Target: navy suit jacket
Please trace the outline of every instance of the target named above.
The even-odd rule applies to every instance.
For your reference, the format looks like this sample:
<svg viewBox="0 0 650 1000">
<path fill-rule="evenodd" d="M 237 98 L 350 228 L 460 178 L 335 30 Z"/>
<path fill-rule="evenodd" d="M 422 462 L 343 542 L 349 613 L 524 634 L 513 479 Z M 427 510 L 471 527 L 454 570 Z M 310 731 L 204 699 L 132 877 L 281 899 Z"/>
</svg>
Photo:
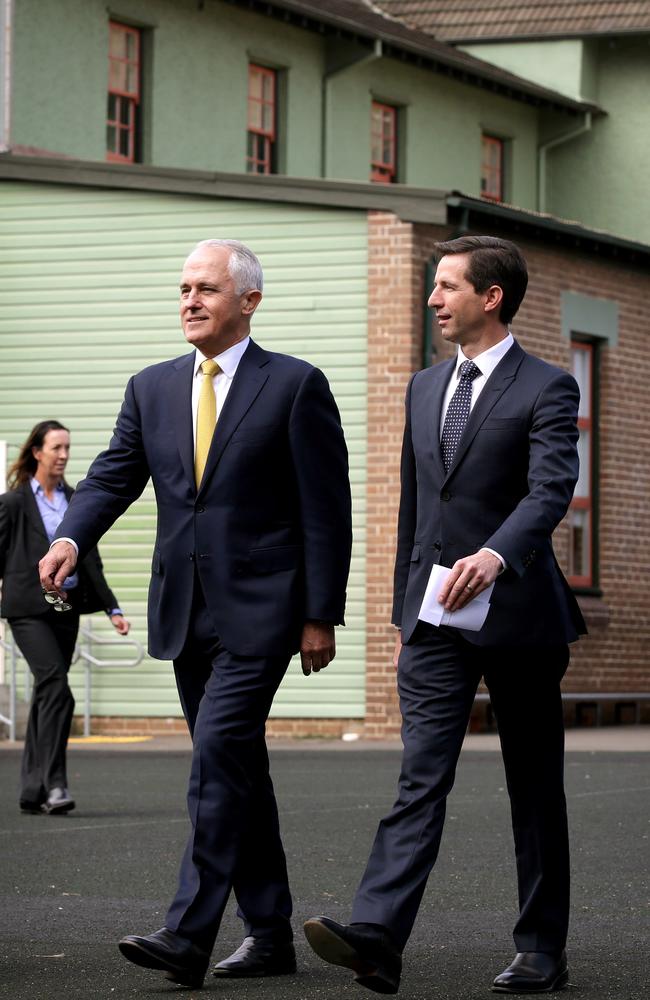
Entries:
<svg viewBox="0 0 650 1000">
<path fill-rule="evenodd" d="M 0 496 L 0 578 L 2 582 L 2 596 L 0 614 L 7 619 L 40 616 L 50 613 L 49 605 L 44 600 L 38 570 L 39 561 L 47 553 L 50 544 L 30 482 L 26 482 Z M 98 551 L 94 546 L 78 564 L 79 585 L 71 593 L 71 602 L 82 615 L 102 610 L 108 614 L 120 606 L 104 577 L 102 562 Z M 65 485 L 66 498 L 70 501 L 73 491 Z"/>
<path fill-rule="evenodd" d="M 94 461 L 85 480 L 79 486 L 56 535 L 73 537 L 83 555 L 139 495 L 151 476 L 156 497 L 158 518 L 148 607 L 149 649 L 154 658 L 173 659 L 180 654 L 187 634 L 195 576 L 198 572 L 217 637 L 234 654 L 255 656 L 287 654 L 298 650 L 302 626 L 307 618 L 342 624 L 351 546 L 351 522 L 347 454 L 339 414 L 324 374 L 303 360 L 262 350 L 252 340 L 240 361 L 217 424 L 199 492 L 194 479 L 191 397 L 194 353 L 148 367 L 130 379 L 109 448 Z"/>
<path fill-rule="evenodd" d="M 479 632 L 461 631 L 466 640 L 481 646 L 558 644 L 572 641 L 586 629 L 578 605 L 555 559 L 550 536 L 567 511 L 578 476 L 577 429 L 579 389 L 572 375 L 528 354 L 515 342 L 489 377 L 472 410 L 448 473 L 443 468 L 440 445 L 440 417 L 445 390 L 456 364 L 452 359 L 415 374 L 409 384 L 406 400 L 406 419 L 401 468 L 402 483 L 395 576 L 393 622 L 402 628 L 402 642 L 411 640 L 431 569 L 436 562 L 451 568 L 455 561 L 487 546 L 504 556 L 509 568 L 497 578 L 486 623 Z"/>
</svg>

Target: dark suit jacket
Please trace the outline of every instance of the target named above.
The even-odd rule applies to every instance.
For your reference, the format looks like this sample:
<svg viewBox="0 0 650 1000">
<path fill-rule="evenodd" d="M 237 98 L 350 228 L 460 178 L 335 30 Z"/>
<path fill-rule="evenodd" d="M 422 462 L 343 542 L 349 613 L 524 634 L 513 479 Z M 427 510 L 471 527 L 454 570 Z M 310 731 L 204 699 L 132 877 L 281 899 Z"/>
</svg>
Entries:
<svg viewBox="0 0 650 1000">
<path fill-rule="evenodd" d="M 0 577 L 2 581 L 2 598 L 0 613 L 4 618 L 31 617 L 49 613 L 49 608 L 43 597 L 37 565 L 49 548 L 49 542 L 30 483 L 24 483 L 0 496 Z M 103 610 L 108 613 L 119 606 L 104 577 L 102 563 L 97 549 L 93 547 L 79 565 L 79 584 L 70 594 L 71 603 L 82 614 Z M 69 501 L 73 492 L 68 486 L 65 494 Z"/>
<path fill-rule="evenodd" d="M 241 360 L 218 421 L 199 493 L 194 483 L 191 396 L 194 353 L 147 368 L 129 381 L 110 447 L 96 459 L 77 491 L 57 534 L 75 539 L 83 555 L 139 495 L 151 476 L 156 496 L 158 517 L 148 609 L 150 653 L 157 658 L 172 659 L 179 655 L 187 633 L 195 575 L 198 571 L 216 633 L 231 653 L 254 656 L 284 654 L 298 650 L 302 625 L 307 618 L 342 623 L 351 545 L 350 498 L 346 450 L 338 411 L 323 373 L 302 360 L 265 351 L 251 341 Z"/>
<path fill-rule="evenodd" d="M 402 485 L 395 578 L 393 622 L 401 626 L 403 643 L 412 637 L 431 569 L 436 562 L 449 567 L 457 560 L 486 546 L 500 553 L 510 567 L 497 578 L 486 623 L 479 632 L 461 631 L 466 640 L 479 645 L 521 645 L 558 644 L 573 640 L 586 629 L 578 605 L 556 562 L 551 543 L 552 532 L 566 513 L 578 477 L 577 426 L 579 391 L 573 376 L 525 353 L 516 342 L 494 370 L 474 405 L 449 472 L 445 473 L 440 451 L 440 415 L 445 390 L 455 366 L 454 359 L 415 374 L 408 386 L 402 464 Z"/>
</svg>

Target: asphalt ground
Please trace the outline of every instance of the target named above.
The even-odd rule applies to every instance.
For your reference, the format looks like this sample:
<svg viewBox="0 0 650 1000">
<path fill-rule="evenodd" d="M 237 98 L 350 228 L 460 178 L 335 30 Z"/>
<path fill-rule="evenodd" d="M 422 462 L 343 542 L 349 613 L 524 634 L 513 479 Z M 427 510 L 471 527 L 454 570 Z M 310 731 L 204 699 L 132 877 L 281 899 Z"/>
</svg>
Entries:
<svg viewBox="0 0 650 1000">
<path fill-rule="evenodd" d="M 345 921 L 378 821 L 392 801 L 399 764 L 399 748 L 302 744 L 272 749 L 271 758 L 295 903 L 294 921 L 299 967 L 296 976 L 244 981 L 217 981 L 209 974 L 203 992 L 176 989 L 160 973 L 135 967 L 121 957 L 115 944 L 125 933 L 147 933 L 162 925 L 188 827 L 183 803 L 190 758 L 186 740 L 134 745 L 74 745 L 69 756 L 70 784 L 79 805 L 67 818 L 19 814 L 16 791 L 21 748 L 3 743 L 0 759 L 0 996 L 18 1000 L 212 996 L 225 1000 L 350 1000 L 373 994 L 353 984 L 349 972 L 321 963 L 308 947 L 300 930 L 304 918 L 321 912 Z M 569 948 L 571 994 L 586 1000 L 641 1000 L 649 997 L 647 879 L 649 863 L 650 766 L 650 732 L 636 730 L 636 738 L 596 742 L 611 749 L 569 750 L 566 771 L 573 850 L 573 912 Z M 491 740 L 469 739 L 450 800 L 441 853 L 407 949 L 400 996 L 407 1000 L 486 1000 L 492 978 L 511 961 L 516 892 L 508 803 L 501 760 Z M 241 926 L 230 904 L 212 958 L 226 957 L 241 942 Z"/>
</svg>

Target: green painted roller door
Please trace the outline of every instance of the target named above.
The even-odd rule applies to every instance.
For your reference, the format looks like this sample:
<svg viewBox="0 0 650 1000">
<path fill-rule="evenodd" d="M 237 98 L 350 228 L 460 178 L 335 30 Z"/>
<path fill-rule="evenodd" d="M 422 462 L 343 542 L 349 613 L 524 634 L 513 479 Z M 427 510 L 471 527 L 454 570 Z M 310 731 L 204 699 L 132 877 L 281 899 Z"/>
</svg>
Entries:
<svg viewBox="0 0 650 1000">
<path fill-rule="evenodd" d="M 178 320 L 177 289 L 183 257 L 198 240 L 211 237 L 243 239 L 261 257 L 265 272 L 265 298 L 254 320 L 253 336 L 265 347 L 305 358 L 325 370 L 340 408 L 350 453 L 355 525 L 353 559 L 345 629 L 338 629 L 336 662 L 318 677 L 303 678 L 297 661 L 292 664 L 274 705 L 273 715 L 289 717 L 363 716 L 364 708 L 365 624 L 365 515 L 367 224 L 362 212 L 161 194 L 8 182 L 0 186 L 0 438 L 9 441 L 9 461 L 33 425 L 41 419 L 57 418 L 71 429 L 73 448 L 67 477 L 73 484 L 83 477 L 93 456 L 107 444 L 129 375 L 148 364 L 183 353 L 185 346 Z M 100 546 L 109 582 L 134 626 L 134 635 L 146 644 L 146 596 L 155 526 L 154 493 L 150 488 L 106 536 Z M 95 672 L 92 711 L 96 715 L 175 716 L 179 708 L 170 664 L 148 659 L 135 670 L 113 668 Z M 83 696 L 82 672 L 75 666 L 72 678 L 80 710 Z M 104 634 L 112 632 L 104 617 L 95 615 L 92 624 Z"/>
</svg>

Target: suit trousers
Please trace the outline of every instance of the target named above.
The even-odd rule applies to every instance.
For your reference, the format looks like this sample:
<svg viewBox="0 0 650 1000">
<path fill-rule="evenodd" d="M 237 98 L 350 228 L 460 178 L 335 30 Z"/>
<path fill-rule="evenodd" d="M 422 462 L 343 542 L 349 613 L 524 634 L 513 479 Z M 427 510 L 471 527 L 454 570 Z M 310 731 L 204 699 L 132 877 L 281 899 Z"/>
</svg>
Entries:
<svg viewBox="0 0 650 1000">
<path fill-rule="evenodd" d="M 9 622 L 15 642 L 28 663 L 34 682 L 22 760 L 20 802 L 30 806 L 38 805 L 45 801 L 50 790 L 56 787 L 67 788 L 66 750 L 75 703 L 67 678 L 79 628 L 79 615 L 74 609 L 61 613 L 50 609 L 40 616 L 12 618 Z"/>
<path fill-rule="evenodd" d="M 560 951 L 566 944 L 569 907 L 569 855 L 567 817 L 563 781 L 564 733 L 560 683 L 570 656 L 566 645 L 542 647 L 480 647 L 469 643 L 452 628 L 436 628 L 419 622 L 411 642 L 402 648 L 398 668 L 398 688 L 403 719 L 402 734 L 404 748 L 397 800 L 390 813 L 381 821 L 366 870 L 355 898 L 352 921 L 384 925 L 403 949 L 411 932 L 430 871 L 438 855 L 446 807 L 478 683 L 483 675 L 496 715 L 510 801 L 516 856 L 520 913 L 514 929 L 516 951 Z"/>
<path fill-rule="evenodd" d="M 197 578 L 195 585 L 190 627 L 185 646 L 174 665 L 180 700 L 194 742 L 188 796 L 191 831 L 181 864 L 178 890 L 166 917 L 165 925 L 210 952 L 231 890 L 235 893 L 247 935 L 270 938 L 279 943 L 293 939 L 290 923 L 292 903 L 265 738 L 265 725 L 274 696 L 286 670 L 291 655 L 261 658 L 238 656 L 225 649 L 218 639 Z"/>
</svg>

